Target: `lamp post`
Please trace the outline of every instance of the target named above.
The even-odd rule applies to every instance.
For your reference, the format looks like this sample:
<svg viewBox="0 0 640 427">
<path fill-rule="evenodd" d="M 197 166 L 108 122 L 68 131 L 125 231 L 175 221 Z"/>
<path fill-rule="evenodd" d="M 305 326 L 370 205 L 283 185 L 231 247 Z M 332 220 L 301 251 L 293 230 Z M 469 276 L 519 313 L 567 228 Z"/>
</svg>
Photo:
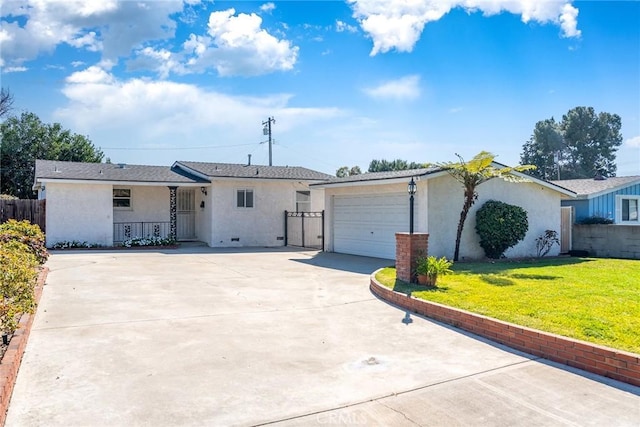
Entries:
<svg viewBox="0 0 640 427">
<path fill-rule="evenodd" d="M 417 186 L 413 178 L 413 176 L 408 184 L 408 192 L 410 195 L 410 222 L 409 233 L 413 235 L 414 229 L 414 196 L 416 192 L 416 188 Z"/>
</svg>

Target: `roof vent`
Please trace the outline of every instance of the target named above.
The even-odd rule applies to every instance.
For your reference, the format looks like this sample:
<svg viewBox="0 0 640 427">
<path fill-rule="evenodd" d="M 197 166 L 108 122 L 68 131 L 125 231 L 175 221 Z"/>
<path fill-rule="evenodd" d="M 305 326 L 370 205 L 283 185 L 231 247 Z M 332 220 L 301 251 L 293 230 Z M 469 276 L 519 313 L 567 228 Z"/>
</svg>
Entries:
<svg viewBox="0 0 640 427">
<path fill-rule="evenodd" d="M 128 166 L 124 163 L 118 163 L 118 168 L 122 169 L 126 169 L 126 166 Z"/>
<path fill-rule="evenodd" d="M 259 173 L 259 169 L 256 169 L 256 175 L 260 174 Z"/>
<path fill-rule="evenodd" d="M 251 164 L 251 159 L 252 155 L 250 154 L 248 154 L 248 166 L 252 165 Z"/>
</svg>

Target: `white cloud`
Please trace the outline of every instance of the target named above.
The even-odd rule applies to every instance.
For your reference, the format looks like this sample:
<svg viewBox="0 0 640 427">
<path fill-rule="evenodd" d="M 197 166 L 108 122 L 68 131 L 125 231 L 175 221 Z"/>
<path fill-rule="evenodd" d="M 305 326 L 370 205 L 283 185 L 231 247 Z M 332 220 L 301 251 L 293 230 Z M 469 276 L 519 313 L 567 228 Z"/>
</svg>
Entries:
<svg viewBox="0 0 640 427">
<path fill-rule="evenodd" d="M 268 3 L 266 3 L 260 6 L 260 9 L 262 12 L 269 13 L 275 9 L 276 7 L 274 3 L 270 2 Z"/>
<path fill-rule="evenodd" d="M 358 31 L 356 27 L 348 24 L 340 20 L 336 20 L 336 31 L 339 32 L 343 32 L 348 31 L 346 32 L 354 33 Z"/>
<path fill-rule="evenodd" d="M 561 26 L 563 37 L 580 37 L 581 33 L 577 28 L 577 20 L 578 10 L 567 0 L 532 1 L 528 0 L 428 0 L 348 0 L 353 10 L 353 17 L 357 19 L 361 27 L 374 42 L 370 55 L 374 56 L 379 53 L 384 53 L 394 49 L 400 52 L 411 52 L 419 39 L 426 23 L 437 21 L 454 8 L 461 7 L 470 12 L 481 11 L 486 17 L 504 12 L 520 15 L 523 22 L 535 21 L 543 24 L 550 23 Z"/>
<path fill-rule="evenodd" d="M 71 63 L 72 67 L 76 68 L 81 66 L 85 65 L 85 62 L 83 61 L 72 61 Z"/>
<path fill-rule="evenodd" d="M 629 147 L 640 148 L 640 135 L 633 137 L 628 139 L 625 141 L 625 145 Z"/>
<path fill-rule="evenodd" d="M 410 75 L 398 79 L 384 82 L 377 86 L 364 89 L 364 92 L 372 98 L 381 99 L 412 100 L 417 99 L 420 95 L 421 91 L 419 86 L 420 78 L 418 75 Z"/>
<path fill-rule="evenodd" d="M 8 74 L 9 73 L 20 72 L 24 72 L 28 70 L 28 68 L 23 66 L 16 66 L 14 67 L 3 67 L 2 69 L 2 73 Z"/>
<path fill-rule="evenodd" d="M 322 120 L 333 119 L 345 113 L 336 108 L 295 108 L 288 106 L 292 96 L 288 94 L 276 94 L 260 97 L 236 96 L 203 89 L 194 85 L 165 81 L 153 81 L 142 79 L 120 80 L 95 65 L 84 70 L 72 73 L 66 80 L 61 92 L 68 98 L 68 104 L 54 113 L 56 118 L 79 132 L 91 134 L 91 139 L 98 143 L 114 146 L 159 144 L 179 145 L 183 141 L 192 145 L 213 145 L 212 141 L 223 140 L 228 144 L 236 142 L 245 143 L 253 141 L 258 143 L 262 137 L 260 122 L 270 115 L 277 117 L 279 133 Z M 127 140 L 119 142 L 120 137 Z"/>
<path fill-rule="evenodd" d="M 297 60 L 299 48 L 292 45 L 290 41 L 276 38 L 261 27 L 262 19 L 256 14 L 236 14 L 234 9 L 210 13 L 208 27 L 208 36 L 191 35 L 189 40 L 184 44 L 185 52 L 191 54 L 187 61 L 188 68 L 194 71 L 202 71 L 211 67 L 215 68 L 220 76 L 227 76 L 238 75 L 249 76 L 266 74 L 276 71 L 292 70 Z"/>
<path fill-rule="evenodd" d="M 142 1 L 125 1 L 107 0 L 93 1 L 71 0 L 58 1 L 44 0 L 21 0 L 17 1 L 2 2 L 2 17 L 13 17 L 12 22 L 3 21 L 0 36 L 2 43 L 1 57 L 6 64 L 18 66 L 43 54 L 51 52 L 60 44 L 67 44 L 76 48 L 102 52 L 104 59 L 115 60 L 122 56 L 127 55 L 134 49 L 149 41 L 173 38 L 176 25 L 173 17 L 182 11 L 184 5 L 181 0 L 167 0 L 150 5 Z"/>
</svg>

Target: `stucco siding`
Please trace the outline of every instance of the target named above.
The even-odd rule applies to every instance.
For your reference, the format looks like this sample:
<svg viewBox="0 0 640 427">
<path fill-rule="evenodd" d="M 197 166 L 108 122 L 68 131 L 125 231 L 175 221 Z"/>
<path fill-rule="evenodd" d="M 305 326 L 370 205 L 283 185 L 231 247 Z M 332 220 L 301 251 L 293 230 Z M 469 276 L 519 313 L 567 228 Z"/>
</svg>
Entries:
<svg viewBox="0 0 640 427">
<path fill-rule="evenodd" d="M 170 205 L 169 194 L 169 187 L 141 186 L 128 186 L 114 185 L 113 188 L 124 188 L 131 189 L 131 209 L 123 208 L 112 209 L 113 213 L 114 222 L 168 222 Z"/>
<path fill-rule="evenodd" d="M 108 246 L 113 245 L 113 225 L 112 186 L 103 184 L 74 184 L 46 183 L 46 194 L 47 206 L 46 210 L 47 232 L 46 236 L 47 246 L 51 246 L 58 242 L 75 240 Z"/>
<path fill-rule="evenodd" d="M 284 246 L 284 210 L 295 211 L 296 201 L 296 191 L 308 191 L 310 187 L 305 183 L 294 181 L 258 181 L 236 180 L 219 180 L 214 182 L 211 188 L 212 201 L 211 236 L 209 240 L 209 245 L 215 247 L 252 246 Z M 237 190 L 248 189 L 253 190 L 254 204 L 253 208 L 238 208 L 236 202 Z"/>
<path fill-rule="evenodd" d="M 479 246 L 479 239 L 475 229 L 475 216 L 478 209 L 488 200 L 496 200 L 522 207 L 527 211 L 529 228 L 524 240 L 506 251 L 505 257 L 521 257 L 536 255 L 535 239 L 549 229 L 560 233 L 560 193 L 531 182 L 527 183 L 513 183 L 498 179 L 493 179 L 478 186 L 478 199 L 470 211 L 466 221 L 461 241 L 460 260 L 469 259 L 479 259 L 485 256 L 483 249 Z M 463 202 L 463 190 L 460 184 L 449 176 L 429 179 L 429 254 L 437 256 L 454 257 L 455 239 L 459 217 Z M 548 255 L 557 255 L 560 249 L 556 245 Z"/>
</svg>

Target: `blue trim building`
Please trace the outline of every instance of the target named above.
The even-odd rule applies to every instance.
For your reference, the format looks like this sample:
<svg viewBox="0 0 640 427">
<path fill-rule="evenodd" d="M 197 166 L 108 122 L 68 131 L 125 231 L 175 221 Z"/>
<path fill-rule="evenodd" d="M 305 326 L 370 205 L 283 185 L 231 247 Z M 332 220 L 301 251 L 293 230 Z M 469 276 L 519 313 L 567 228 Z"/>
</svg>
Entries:
<svg viewBox="0 0 640 427">
<path fill-rule="evenodd" d="M 599 217 L 612 220 L 614 224 L 625 225 L 640 225 L 640 176 L 627 176 L 622 177 L 564 180 L 553 181 L 553 183 L 576 193 L 578 198 L 567 200 L 562 200 L 560 205 L 573 207 L 574 220 L 577 224 L 588 217 Z"/>
</svg>

